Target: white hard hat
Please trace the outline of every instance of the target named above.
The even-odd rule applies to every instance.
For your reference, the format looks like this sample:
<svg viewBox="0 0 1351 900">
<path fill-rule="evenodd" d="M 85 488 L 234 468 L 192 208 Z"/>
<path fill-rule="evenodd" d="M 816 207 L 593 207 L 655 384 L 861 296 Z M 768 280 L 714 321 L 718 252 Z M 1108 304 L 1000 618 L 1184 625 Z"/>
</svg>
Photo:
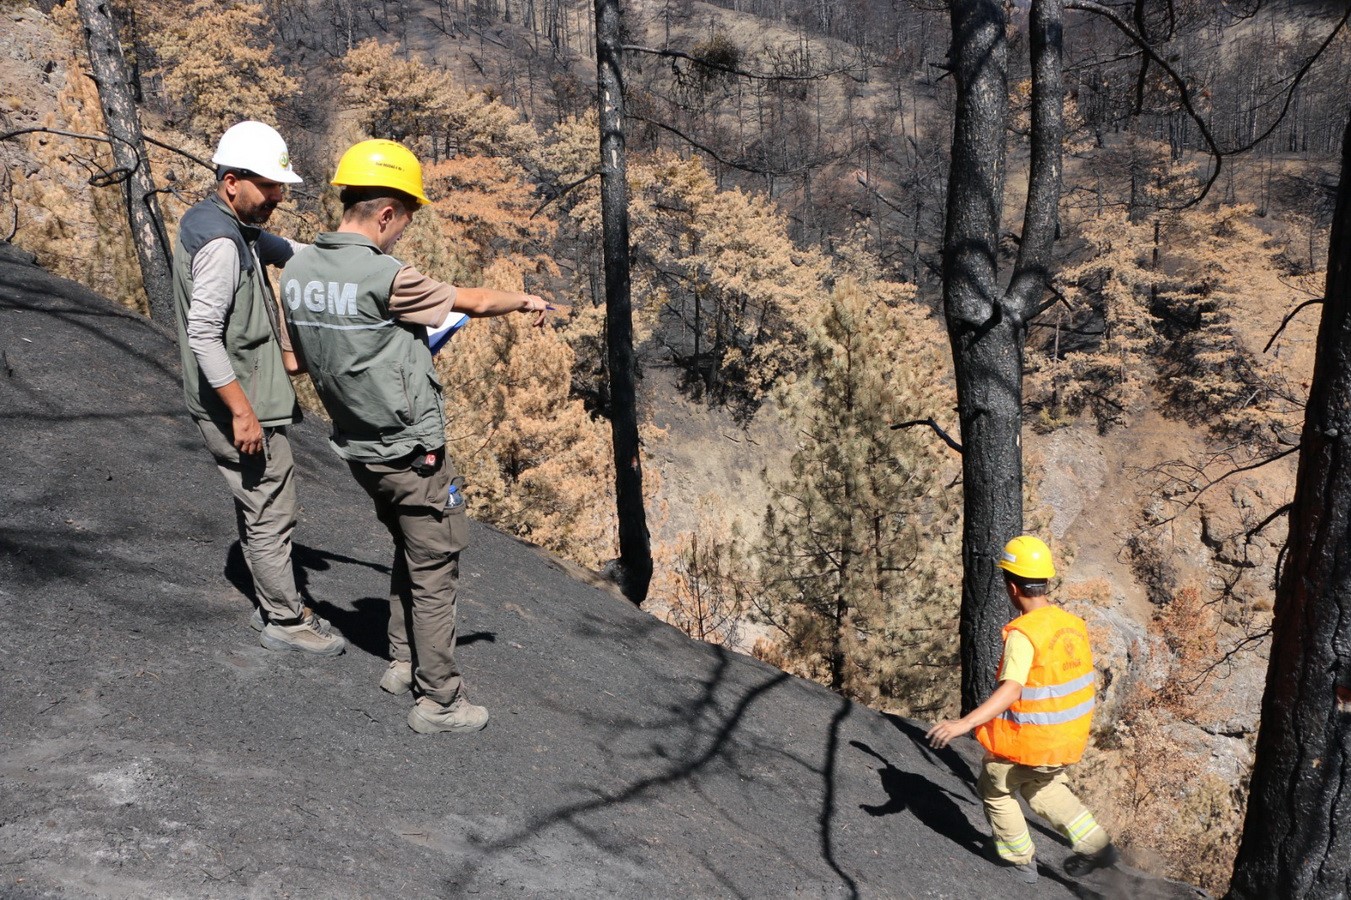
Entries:
<svg viewBox="0 0 1351 900">
<path fill-rule="evenodd" d="M 272 181 L 291 184 L 299 183 L 303 180 L 291 169 L 289 153 L 285 141 L 277 131 L 264 123 L 256 121 L 243 121 L 229 128 L 220 139 L 212 163 L 219 167 L 247 170 Z"/>
</svg>

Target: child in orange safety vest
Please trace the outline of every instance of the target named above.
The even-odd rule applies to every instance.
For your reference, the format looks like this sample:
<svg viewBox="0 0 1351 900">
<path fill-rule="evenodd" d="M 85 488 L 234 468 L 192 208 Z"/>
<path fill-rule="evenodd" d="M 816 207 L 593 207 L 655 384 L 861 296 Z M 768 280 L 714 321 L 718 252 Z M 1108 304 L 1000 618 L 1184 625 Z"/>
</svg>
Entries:
<svg viewBox="0 0 1351 900">
<path fill-rule="evenodd" d="M 1010 600 L 1021 614 L 1004 628 L 1004 651 L 998 676 L 1000 685 L 982 704 L 960 719 L 940 721 L 925 735 L 935 749 L 945 747 L 955 738 L 975 729 L 975 737 L 987 750 L 977 788 L 993 833 L 996 853 L 1027 883 L 1036 883 L 1035 849 L 1015 793 L 1020 793 L 1033 809 L 1069 838 L 1073 851 L 1063 868 L 1075 878 L 1116 863 L 1120 855 L 1107 834 L 1066 785 L 1065 767 L 1078 761 L 1086 746 L 1095 699 L 1094 670 L 1087 629 L 1082 619 L 1051 604 L 1047 598 L 1049 579 L 1056 575 L 1048 546 L 1039 539 L 1025 534 L 1008 542 L 999 561 Z"/>
</svg>

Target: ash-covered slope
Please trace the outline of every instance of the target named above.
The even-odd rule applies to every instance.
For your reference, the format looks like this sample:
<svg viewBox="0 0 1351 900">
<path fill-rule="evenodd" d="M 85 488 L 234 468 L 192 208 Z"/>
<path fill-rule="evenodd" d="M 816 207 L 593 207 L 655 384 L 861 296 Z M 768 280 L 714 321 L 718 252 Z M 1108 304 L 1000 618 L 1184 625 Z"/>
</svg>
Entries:
<svg viewBox="0 0 1351 900">
<path fill-rule="evenodd" d="M 488 730 L 473 736 L 419 736 L 404 725 L 408 701 L 379 692 L 390 543 L 363 495 L 327 447 L 321 422 L 294 429 L 302 511 L 296 559 L 308 600 L 353 642 L 346 657 L 320 661 L 263 650 L 247 623 L 249 609 L 228 494 L 182 407 L 173 340 L 149 323 L 31 265 L 21 252 L 0 243 L 0 815 L 0 895 L 7 897 L 942 897 L 1070 895 L 1058 872 L 1064 843 L 1040 831 L 1041 884 L 1026 888 L 984 856 L 985 829 L 970 781 L 974 748 L 935 754 L 919 746 L 920 726 L 860 707 L 744 656 L 694 642 L 501 533 L 476 525 L 462 580 L 461 660 L 475 698 L 493 712 Z M 1129 895 L 1172 890 L 1130 876 Z"/>
</svg>

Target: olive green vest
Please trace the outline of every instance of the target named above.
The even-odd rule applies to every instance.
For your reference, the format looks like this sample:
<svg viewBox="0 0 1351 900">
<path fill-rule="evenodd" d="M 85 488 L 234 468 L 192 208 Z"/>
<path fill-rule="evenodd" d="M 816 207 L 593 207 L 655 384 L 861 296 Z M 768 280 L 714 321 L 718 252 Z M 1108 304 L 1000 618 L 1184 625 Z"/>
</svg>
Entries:
<svg viewBox="0 0 1351 900">
<path fill-rule="evenodd" d="M 345 232 L 321 233 L 313 245 L 293 255 L 282 275 L 282 294 L 294 347 L 301 356 L 333 424 L 332 445 L 341 458 L 359 462 L 385 462 L 445 445 L 445 417 L 442 393 L 422 326 L 398 324 L 388 311 L 392 284 L 403 263 L 385 254 L 364 236 Z"/>
<path fill-rule="evenodd" d="M 235 242 L 239 256 L 240 274 L 222 340 L 234 371 L 258 419 L 265 428 L 300 422 L 300 411 L 293 388 L 284 367 L 274 319 L 276 306 L 271 287 L 251 248 L 260 235 L 260 229 L 243 224 L 218 197 L 212 196 L 191 207 L 182 218 L 173 259 L 174 297 L 186 403 L 193 417 L 215 421 L 228 431 L 234 416 L 204 376 L 188 343 L 186 324 L 193 289 L 192 268 L 194 256 L 210 241 L 224 237 Z"/>
</svg>

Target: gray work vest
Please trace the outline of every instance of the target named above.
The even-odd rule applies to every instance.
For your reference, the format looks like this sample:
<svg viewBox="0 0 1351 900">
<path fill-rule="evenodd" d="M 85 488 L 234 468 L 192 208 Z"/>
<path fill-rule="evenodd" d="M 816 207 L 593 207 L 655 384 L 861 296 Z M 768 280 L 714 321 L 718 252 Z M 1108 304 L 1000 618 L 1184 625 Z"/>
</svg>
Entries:
<svg viewBox="0 0 1351 900">
<path fill-rule="evenodd" d="M 234 416 L 204 376 L 188 343 L 186 324 L 193 289 L 192 266 L 196 254 L 210 241 L 226 237 L 236 244 L 241 269 L 223 334 L 224 346 L 236 376 L 262 426 L 272 427 L 300 422 L 301 415 L 293 387 L 284 367 L 277 332 L 275 299 L 262 266 L 258 264 L 252 247 L 262 231 L 240 222 L 227 205 L 214 195 L 192 206 L 182 217 L 172 265 L 176 315 L 186 403 L 193 417 L 214 421 L 229 434 Z"/>
<path fill-rule="evenodd" d="M 282 274 L 282 295 L 294 347 L 301 356 L 333 424 L 332 445 L 341 458 L 358 462 L 386 462 L 445 445 L 445 417 L 442 393 L 422 326 L 400 324 L 388 312 L 393 282 L 403 263 L 381 252 L 368 238 L 348 232 L 322 233 L 312 246 L 295 253 Z"/>
</svg>

